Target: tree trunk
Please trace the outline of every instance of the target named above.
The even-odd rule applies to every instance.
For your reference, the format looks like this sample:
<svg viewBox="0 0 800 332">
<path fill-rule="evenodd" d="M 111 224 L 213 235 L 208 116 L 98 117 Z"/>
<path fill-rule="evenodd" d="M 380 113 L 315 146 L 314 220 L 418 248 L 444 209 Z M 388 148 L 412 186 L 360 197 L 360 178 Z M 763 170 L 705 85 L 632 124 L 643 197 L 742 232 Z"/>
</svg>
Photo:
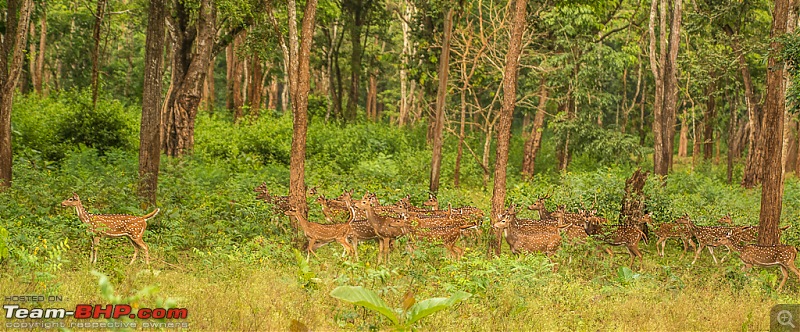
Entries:
<svg viewBox="0 0 800 332">
<path fill-rule="evenodd" d="M 107 0 L 98 0 L 95 15 L 95 22 L 93 32 L 93 37 L 94 43 L 92 51 L 92 75 L 91 79 L 92 87 L 92 94 L 93 106 L 96 107 L 99 88 L 99 64 L 100 42 L 100 37 L 102 25 L 105 13 L 105 9 Z"/>
<path fill-rule="evenodd" d="M 36 29 L 35 31 L 36 24 L 31 20 L 29 24 L 29 29 L 28 31 L 31 42 L 29 43 L 28 66 L 28 71 L 30 74 L 30 80 L 31 86 L 35 87 L 37 82 L 36 61 L 38 58 L 36 48 L 37 44 L 33 41 L 36 34 Z"/>
<path fill-rule="evenodd" d="M 47 33 L 46 14 L 46 5 L 42 5 L 42 10 L 40 20 L 39 43 L 39 49 L 38 58 L 36 62 L 36 72 L 35 77 L 37 78 L 34 83 L 34 87 L 36 92 L 41 95 L 43 94 L 43 89 L 45 74 L 44 64 L 45 60 L 46 42 Z"/>
<path fill-rule="evenodd" d="M 297 70 L 290 73 L 290 78 L 295 89 L 292 89 L 293 129 L 290 163 L 290 201 L 293 207 L 303 215 L 307 215 L 306 192 L 304 177 L 305 169 L 306 138 L 308 122 L 307 110 L 308 106 L 308 92 L 310 88 L 310 67 L 309 63 L 317 5 L 317 0 L 307 0 L 301 28 L 302 40 L 299 46 L 297 38 L 290 36 L 291 45 L 290 49 L 299 51 L 292 53 L 292 68 Z M 294 9 L 296 5 L 295 0 L 289 0 L 290 11 Z M 293 19 L 289 21 L 290 26 L 295 25 L 297 20 Z"/>
<path fill-rule="evenodd" d="M 793 125 L 792 114 L 787 110 L 784 114 L 783 126 L 784 128 L 782 143 L 782 159 L 781 163 L 782 167 L 782 174 L 786 173 L 790 155 L 789 151 L 794 140 L 791 138 Z M 796 0 L 789 0 L 789 7 L 786 28 L 785 32 L 790 34 L 794 32 L 797 23 Z M 790 90 L 791 80 L 790 75 L 785 75 L 783 86 L 784 91 Z"/>
<path fill-rule="evenodd" d="M 248 97 L 249 96 L 250 115 L 254 118 L 258 117 L 262 102 L 262 86 L 263 76 L 261 62 L 257 55 L 253 55 L 251 58 L 252 78 L 250 81 Z"/>
<path fill-rule="evenodd" d="M 206 76 L 203 93 L 203 104 L 201 108 L 205 107 L 206 111 L 207 109 L 210 114 L 213 114 L 215 101 L 215 80 L 214 76 L 215 64 L 215 60 L 211 59 Z"/>
<path fill-rule="evenodd" d="M 362 66 L 363 47 L 361 43 L 361 38 L 362 28 L 365 24 L 368 7 L 361 0 L 356 1 L 350 1 L 345 5 L 352 14 L 352 21 L 349 27 L 351 46 L 351 56 L 350 61 L 351 77 L 349 94 L 345 112 L 345 119 L 348 121 L 354 121 L 356 118 L 360 91 L 360 82 Z"/>
<path fill-rule="evenodd" d="M 234 45 L 230 44 L 226 49 L 226 88 L 227 92 L 226 97 L 226 108 L 232 113 L 234 112 L 233 93 L 233 88 L 234 80 L 233 76 L 236 59 L 234 53 Z"/>
<path fill-rule="evenodd" d="M 546 107 L 549 91 L 546 85 L 546 77 L 543 76 L 540 81 L 539 100 L 537 111 L 533 121 L 533 125 L 531 129 L 531 133 L 526 141 L 525 140 L 523 155 L 522 174 L 524 179 L 532 179 L 535 171 L 535 159 L 541 144 L 541 139 L 544 128 L 543 126 L 546 113 Z"/>
<path fill-rule="evenodd" d="M 667 175 L 672 166 L 672 161 L 677 102 L 677 54 L 679 50 L 679 43 L 682 12 L 682 0 L 674 1 L 672 9 L 672 17 L 669 35 L 669 43 L 667 43 L 666 32 L 666 25 L 668 6 L 668 1 L 661 0 L 659 5 L 653 0 L 651 7 L 649 28 L 650 38 L 650 59 L 651 69 L 655 78 L 656 88 L 654 107 L 653 131 L 654 135 L 654 173 L 663 176 Z M 660 6 L 660 17 L 659 15 L 660 31 L 659 37 L 660 43 L 659 61 L 656 60 L 656 42 L 654 29 L 656 10 Z"/>
<path fill-rule="evenodd" d="M 12 183 L 12 163 L 11 130 L 11 116 L 14 92 L 21 73 L 24 59 L 24 53 L 28 32 L 29 22 L 33 6 L 32 0 L 10 0 L 6 2 L 5 25 L 5 30 L 2 34 L 2 47 L 0 47 L 0 191 L 10 187 Z"/>
<path fill-rule="evenodd" d="M 164 46 L 166 6 L 164 2 L 159 0 L 151 0 L 148 17 L 148 23 L 146 35 L 146 46 L 141 123 L 140 129 L 139 180 L 138 195 L 149 204 L 155 206 L 157 198 L 157 188 L 161 149 L 160 137 L 161 127 L 161 111 L 162 67 Z"/>
<path fill-rule="evenodd" d="M 705 160 L 710 160 L 712 157 L 713 142 L 714 144 L 713 131 L 714 121 L 716 114 L 716 96 L 715 98 L 716 85 L 714 79 L 714 73 L 711 74 L 711 79 L 707 87 L 706 93 L 707 97 L 706 108 L 703 121 L 703 127 L 704 131 L 703 140 L 704 148 L 703 155 Z"/>
<path fill-rule="evenodd" d="M 268 95 L 268 100 L 267 109 L 271 110 L 275 111 L 277 108 L 278 90 L 278 85 L 277 81 L 273 76 L 271 83 L 269 84 Z"/>
<path fill-rule="evenodd" d="M 788 16 L 788 0 L 775 0 L 775 7 L 773 13 L 772 29 L 770 35 L 771 42 L 768 60 L 766 84 L 766 97 L 764 107 L 764 120 L 762 129 L 765 153 L 762 171 L 763 175 L 763 184 L 758 235 L 758 245 L 779 245 L 779 227 L 782 205 L 783 186 L 782 175 L 782 152 L 783 126 L 785 107 L 784 74 L 784 66 L 780 61 L 782 45 L 777 39 L 785 33 Z"/>
<path fill-rule="evenodd" d="M 177 19 L 176 26 L 172 27 L 177 41 L 173 46 L 172 88 L 166 100 L 166 111 L 163 118 L 163 146 L 166 154 L 174 157 L 182 155 L 192 150 L 194 145 L 194 126 L 207 69 L 212 57 L 213 43 L 215 32 L 215 10 L 211 0 L 201 0 L 196 21 L 196 34 L 187 33 L 190 29 L 190 19 L 189 10 L 180 1 L 176 2 L 175 8 Z"/>
<path fill-rule="evenodd" d="M 684 107 L 684 113 L 681 119 L 681 126 L 679 138 L 678 157 L 684 158 L 688 156 L 688 135 L 689 129 L 687 121 L 687 111 Z"/>
<path fill-rule="evenodd" d="M 650 171 L 642 172 L 640 168 L 633 173 L 631 177 L 626 180 L 625 187 L 625 193 L 621 203 L 621 207 L 619 219 L 622 224 L 631 224 L 640 219 L 644 214 L 644 207 L 645 197 L 643 192 L 643 188 Z"/>
<path fill-rule="evenodd" d="M 439 61 L 439 74 L 438 72 L 439 83 L 437 95 L 432 153 L 432 159 L 430 181 L 429 191 L 434 194 L 438 193 L 440 178 L 442 155 L 443 133 L 445 118 L 445 109 L 449 68 L 450 48 L 450 40 L 452 35 L 453 23 L 453 8 L 448 8 L 444 20 L 444 29 L 441 54 Z"/>
<path fill-rule="evenodd" d="M 676 0 L 673 2 L 671 27 L 670 27 L 668 56 L 664 71 L 664 93 L 663 120 L 662 124 L 665 126 L 663 130 L 665 143 L 664 155 L 662 159 L 667 163 L 661 167 L 666 167 L 665 174 L 672 169 L 673 159 L 673 150 L 674 142 L 678 92 L 677 75 L 677 56 L 679 51 L 681 22 L 682 14 L 682 0 Z"/>
<path fill-rule="evenodd" d="M 400 24 L 401 24 L 403 45 L 401 59 L 401 64 L 399 72 L 400 78 L 400 90 L 401 96 L 400 105 L 400 109 L 398 117 L 398 126 L 402 127 L 406 124 L 409 112 L 410 104 L 409 100 L 411 95 L 414 93 L 408 93 L 408 59 L 411 55 L 410 28 L 408 22 L 411 18 L 411 2 L 406 0 L 405 7 Z"/>
<path fill-rule="evenodd" d="M 242 112 L 242 108 L 244 104 L 242 85 L 244 65 L 244 60 L 239 58 L 238 53 L 241 52 L 241 48 L 243 43 L 244 34 L 241 34 L 236 37 L 233 43 L 234 63 L 232 70 L 232 90 L 229 92 L 232 94 L 233 110 L 233 118 L 234 122 L 238 122 L 243 115 Z"/>
<path fill-rule="evenodd" d="M 503 101 L 499 116 L 498 136 L 492 202 L 492 223 L 497 222 L 499 216 L 505 208 L 506 190 L 506 178 L 511 130 L 511 124 L 516 101 L 518 67 L 520 58 L 522 36 L 525 29 L 527 0 L 515 0 L 511 33 L 503 78 Z M 495 253 L 499 255 L 501 247 L 501 234 L 496 234 Z"/>
</svg>

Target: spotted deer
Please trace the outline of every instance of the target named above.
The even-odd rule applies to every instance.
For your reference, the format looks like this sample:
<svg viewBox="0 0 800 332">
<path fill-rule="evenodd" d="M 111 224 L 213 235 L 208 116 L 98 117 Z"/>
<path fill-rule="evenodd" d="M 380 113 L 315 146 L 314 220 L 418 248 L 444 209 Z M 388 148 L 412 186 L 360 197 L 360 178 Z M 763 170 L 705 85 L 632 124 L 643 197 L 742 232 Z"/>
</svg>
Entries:
<svg viewBox="0 0 800 332">
<path fill-rule="evenodd" d="M 439 210 L 439 203 L 437 198 L 434 194 L 430 193 L 429 195 L 429 199 L 423 203 L 423 206 L 428 207 L 429 207 L 433 210 Z"/>
<path fill-rule="evenodd" d="M 340 219 L 345 219 L 349 216 L 350 212 L 345 202 L 345 198 L 352 197 L 352 191 L 346 191 L 336 199 L 328 199 L 323 195 L 319 195 L 315 201 L 322 207 L 323 214 L 329 223 L 333 223 Z"/>
<path fill-rule="evenodd" d="M 368 221 L 373 228 L 376 234 L 379 238 L 379 263 L 384 259 L 388 261 L 391 241 L 408 233 L 408 229 L 401 227 L 393 227 L 388 224 L 398 218 L 378 215 L 375 211 L 374 207 L 379 205 L 375 196 L 371 195 L 367 192 L 361 200 L 352 202 L 355 208 L 364 212 Z"/>
<path fill-rule="evenodd" d="M 733 241 L 728 237 L 724 237 L 717 239 L 718 243 L 726 246 L 730 249 L 739 253 L 740 258 L 745 265 L 742 270 L 750 269 L 753 265 L 758 266 L 767 267 L 776 265 L 780 267 L 783 277 L 777 289 L 779 292 L 788 278 L 788 270 L 792 272 L 800 279 L 800 272 L 794 263 L 798 250 L 794 246 L 784 245 L 764 246 L 752 244 L 741 245 Z"/>
<path fill-rule="evenodd" d="M 354 250 L 347 240 L 352 236 L 352 229 L 350 223 L 328 224 L 322 224 L 308 221 L 304 215 L 294 208 L 290 208 L 285 214 L 290 217 L 294 217 L 300 226 L 308 241 L 307 250 L 307 260 L 310 254 L 314 254 L 316 258 L 315 250 L 324 245 L 335 241 L 340 243 L 345 249 L 348 254 L 352 254 Z"/>
<path fill-rule="evenodd" d="M 541 219 L 550 219 L 550 211 L 547 210 L 545 205 L 545 201 L 549 198 L 550 198 L 551 194 L 547 194 L 547 195 L 537 198 L 537 200 L 532 204 L 528 206 L 528 209 L 538 211 L 540 220 Z"/>
<path fill-rule="evenodd" d="M 585 230 L 583 223 L 585 219 L 575 220 L 577 219 L 568 219 L 562 210 L 557 210 L 550 214 L 558 223 L 561 227 L 562 232 L 570 242 L 574 243 L 581 244 L 585 243 L 588 237 L 588 235 Z"/>
<path fill-rule="evenodd" d="M 553 255 L 558 249 L 561 243 L 561 237 L 559 234 L 559 227 L 550 225 L 523 225 L 515 224 L 516 216 L 513 205 L 501 215 L 498 222 L 494 223 L 493 227 L 497 233 L 505 235 L 506 241 L 510 246 L 512 253 L 517 254 L 524 252 L 543 252 L 549 257 Z"/>
<path fill-rule="evenodd" d="M 757 241 L 758 230 L 758 226 L 743 226 L 741 227 L 733 228 L 732 234 L 728 237 L 732 240 L 731 241 L 738 244 L 745 243 L 753 243 Z M 783 231 L 784 231 L 792 226 L 788 225 L 779 228 L 779 238 Z"/>
<path fill-rule="evenodd" d="M 608 245 L 613 246 L 625 246 L 631 258 L 629 265 L 632 269 L 636 257 L 640 258 L 640 264 L 643 264 L 643 256 L 638 247 L 639 241 L 643 240 L 647 241 L 644 233 L 640 228 L 640 223 L 647 223 L 649 215 L 645 215 L 643 220 L 636 222 L 638 223 L 613 225 L 603 224 L 588 218 L 584 223 L 585 232 L 590 236 L 594 237 Z M 613 258 L 613 252 L 609 247 L 605 247 L 604 250 Z"/>
<path fill-rule="evenodd" d="M 143 249 L 146 263 L 149 266 L 149 248 L 143 240 L 143 234 L 147 226 L 147 221 L 157 215 L 160 210 L 157 209 L 143 216 L 137 216 L 121 214 L 91 214 L 86 211 L 82 204 L 78 195 L 74 192 L 72 196 L 61 203 L 61 207 L 75 207 L 78 216 L 81 221 L 89 225 L 90 231 L 93 235 L 91 249 L 90 262 L 95 265 L 97 257 L 98 246 L 100 238 L 104 236 L 113 237 L 128 237 L 135 250 L 129 265 L 135 263 L 139 249 Z"/>
<path fill-rule="evenodd" d="M 380 238 L 362 210 L 355 208 L 351 197 L 345 197 L 344 200 L 350 212 L 350 216 L 348 222 L 351 226 L 353 234 L 351 239 L 355 254 L 356 261 L 359 261 L 358 250 L 358 244 L 361 242 L 374 240 L 380 242 Z"/>
<path fill-rule="evenodd" d="M 688 215 L 683 215 L 678 221 L 663 223 L 654 228 L 654 232 L 657 237 L 656 248 L 660 256 L 663 257 L 665 252 L 665 246 L 668 239 L 675 238 L 680 239 L 683 245 L 684 253 L 685 254 L 690 246 L 694 249 L 696 249 L 696 245 L 692 240 L 692 234 L 685 221 L 680 221 L 680 219 L 689 219 Z"/>
<path fill-rule="evenodd" d="M 727 237 L 734 228 L 735 227 L 719 226 L 696 226 L 689 217 L 681 218 L 675 221 L 678 223 L 686 226 L 693 236 L 697 239 L 698 245 L 695 252 L 695 256 L 691 264 L 693 265 L 700 255 L 703 249 L 707 247 L 713 259 L 715 264 L 719 264 L 714 254 L 713 248 L 721 245 L 718 241 L 719 238 Z"/>
<path fill-rule="evenodd" d="M 456 245 L 458 240 L 461 236 L 462 232 L 468 229 L 472 229 L 477 227 L 477 225 L 471 224 L 449 224 L 445 221 L 439 223 L 429 220 L 430 223 L 426 225 L 417 224 L 418 219 L 415 220 L 404 218 L 394 219 L 389 223 L 390 227 L 398 228 L 404 232 L 410 233 L 413 239 L 420 239 L 428 241 L 440 241 L 454 258 L 459 259 L 463 254 L 464 250 Z"/>
</svg>

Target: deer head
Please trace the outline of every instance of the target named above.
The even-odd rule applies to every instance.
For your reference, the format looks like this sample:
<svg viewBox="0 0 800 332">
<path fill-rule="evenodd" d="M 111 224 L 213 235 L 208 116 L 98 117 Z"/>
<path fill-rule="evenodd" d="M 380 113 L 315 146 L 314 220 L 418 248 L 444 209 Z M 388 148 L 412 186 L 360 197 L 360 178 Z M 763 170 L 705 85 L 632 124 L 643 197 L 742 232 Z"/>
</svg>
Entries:
<svg viewBox="0 0 800 332">
<path fill-rule="evenodd" d="M 81 204 L 79 197 L 77 193 L 73 192 L 72 196 L 69 198 L 61 202 L 61 206 L 63 207 L 78 206 Z"/>
</svg>

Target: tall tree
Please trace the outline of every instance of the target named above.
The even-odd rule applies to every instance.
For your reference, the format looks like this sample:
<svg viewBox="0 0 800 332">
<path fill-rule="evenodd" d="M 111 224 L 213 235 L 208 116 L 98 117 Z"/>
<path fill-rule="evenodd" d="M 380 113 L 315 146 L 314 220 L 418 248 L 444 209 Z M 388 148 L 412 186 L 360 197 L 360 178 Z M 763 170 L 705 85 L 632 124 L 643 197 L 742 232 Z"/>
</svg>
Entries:
<svg viewBox="0 0 800 332">
<path fill-rule="evenodd" d="M 39 44 L 38 58 L 36 61 L 34 88 L 38 94 L 43 94 L 43 89 L 45 73 L 44 69 L 45 55 L 47 35 L 47 28 L 46 3 L 42 5 L 42 10 L 40 19 Z"/>
<path fill-rule="evenodd" d="M 653 0 L 651 5 L 649 29 L 650 39 L 650 63 L 656 85 L 653 126 L 654 140 L 654 173 L 660 175 L 667 175 L 671 167 L 672 163 L 676 116 L 678 89 L 676 73 L 677 69 L 677 56 L 679 48 L 682 11 L 682 0 L 669 1 L 665 0 Z M 656 48 L 655 25 L 657 12 L 659 12 L 659 60 L 656 60 Z M 672 3 L 671 14 L 671 23 L 669 31 L 669 41 L 666 36 L 667 14 L 670 8 L 669 3 Z"/>
<path fill-rule="evenodd" d="M 533 178 L 535 167 L 535 159 L 541 144 L 541 140 L 543 129 L 544 120 L 546 113 L 546 108 L 548 97 L 547 79 L 544 75 L 540 80 L 539 101 L 537 111 L 535 115 L 531 132 L 524 144 L 522 169 L 521 170 L 523 177 L 529 179 Z"/>
<path fill-rule="evenodd" d="M 92 75 L 91 79 L 92 85 L 92 97 L 93 105 L 96 107 L 99 89 L 99 72 L 101 33 L 107 0 L 98 0 L 95 13 L 95 22 L 93 30 L 93 40 L 94 42 L 91 55 L 92 59 Z"/>
<path fill-rule="evenodd" d="M 307 0 L 306 6 L 302 20 L 302 27 L 300 33 L 302 39 L 298 42 L 296 10 L 296 0 L 289 0 L 288 10 L 289 14 L 289 49 L 290 53 L 289 66 L 290 93 L 293 119 L 293 129 L 290 162 L 290 204 L 302 214 L 306 215 L 308 210 L 305 196 L 306 188 L 304 179 L 305 171 L 306 140 L 308 124 L 308 95 L 310 88 L 310 55 L 314 32 L 317 7 L 317 0 Z"/>
<path fill-rule="evenodd" d="M 782 154 L 783 126 L 785 107 L 784 68 L 780 53 L 782 46 L 777 39 L 785 33 L 788 16 L 789 0 L 775 0 L 775 5 L 773 13 L 772 29 L 770 35 L 771 40 L 768 61 L 766 83 L 766 97 L 764 109 L 764 119 L 762 129 L 764 143 L 763 182 L 758 239 L 759 245 L 774 245 L 779 244 L 779 233 L 778 228 L 781 214 L 783 189 L 782 166 Z"/>
<path fill-rule="evenodd" d="M 499 118 L 496 159 L 495 163 L 494 182 L 492 201 L 492 221 L 496 222 L 499 215 L 504 209 L 506 194 L 506 178 L 511 130 L 511 124 L 516 103 L 517 81 L 522 39 L 526 24 L 527 0 L 514 0 L 512 25 L 508 51 L 506 58 L 502 83 L 503 91 L 503 100 Z M 496 236 L 495 253 L 499 254 L 501 247 L 500 236 Z"/>
<path fill-rule="evenodd" d="M 166 6 L 162 0 L 150 0 L 146 38 L 144 77 L 140 134 L 139 169 L 139 185 L 138 192 L 139 196 L 152 205 L 156 205 L 159 167 L 160 163 L 161 147 L 160 137 L 161 129 L 161 112 L 162 70 L 165 30 L 165 20 Z"/>
<path fill-rule="evenodd" d="M 162 120 L 162 147 L 168 156 L 180 156 L 192 150 L 194 146 L 194 127 L 207 71 L 212 58 L 231 43 L 235 36 L 250 23 L 246 21 L 233 26 L 214 43 L 217 31 L 215 27 L 216 9 L 211 0 L 201 0 L 197 8 L 188 7 L 184 1 L 175 0 L 172 5 L 172 13 L 168 17 L 172 54 L 172 78 L 166 99 L 165 110 Z"/>
<path fill-rule="evenodd" d="M 0 191 L 11 186 L 12 176 L 11 118 L 12 107 L 14 94 L 21 71 L 24 59 L 24 51 L 28 34 L 29 21 L 33 7 L 32 0 L 7 0 L 5 13 L 4 30 L 0 39 Z"/>
<path fill-rule="evenodd" d="M 355 119 L 359 100 L 363 52 L 363 46 L 361 40 L 363 28 L 367 25 L 369 16 L 376 0 L 343 0 L 342 5 L 343 9 L 348 13 L 349 17 L 347 24 L 349 30 L 351 45 L 351 54 L 350 63 L 351 75 L 350 88 L 345 111 L 345 119 L 351 121 Z"/>
<path fill-rule="evenodd" d="M 452 34 L 453 24 L 453 17 L 454 11 L 452 7 L 447 9 L 444 19 L 444 29 L 442 41 L 441 55 L 439 59 L 439 73 L 438 71 L 439 82 L 436 102 L 434 132 L 432 151 L 432 156 L 430 182 L 429 191 L 434 194 L 438 192 L 440 179 L 442 156 L 443 130 L 445 119 L 445 109 L 449 68 L 450 50 L 450 42 Z"/>
</svg>

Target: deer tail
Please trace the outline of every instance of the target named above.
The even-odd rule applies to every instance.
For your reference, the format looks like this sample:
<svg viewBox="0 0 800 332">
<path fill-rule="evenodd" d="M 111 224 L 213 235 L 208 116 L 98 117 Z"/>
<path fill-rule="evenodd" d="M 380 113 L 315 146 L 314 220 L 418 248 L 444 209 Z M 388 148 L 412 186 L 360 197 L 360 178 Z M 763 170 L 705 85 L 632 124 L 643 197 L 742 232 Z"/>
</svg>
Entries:
<svg viewBox="0 0 800 332">
<path fill-rule="evenodd" d="M 155 216 L 159 213 L 160 209 L 156 208 L 155 210 L 141 217 L 146 220 L 149 219 L 153 218 Z"/>
</svg>

